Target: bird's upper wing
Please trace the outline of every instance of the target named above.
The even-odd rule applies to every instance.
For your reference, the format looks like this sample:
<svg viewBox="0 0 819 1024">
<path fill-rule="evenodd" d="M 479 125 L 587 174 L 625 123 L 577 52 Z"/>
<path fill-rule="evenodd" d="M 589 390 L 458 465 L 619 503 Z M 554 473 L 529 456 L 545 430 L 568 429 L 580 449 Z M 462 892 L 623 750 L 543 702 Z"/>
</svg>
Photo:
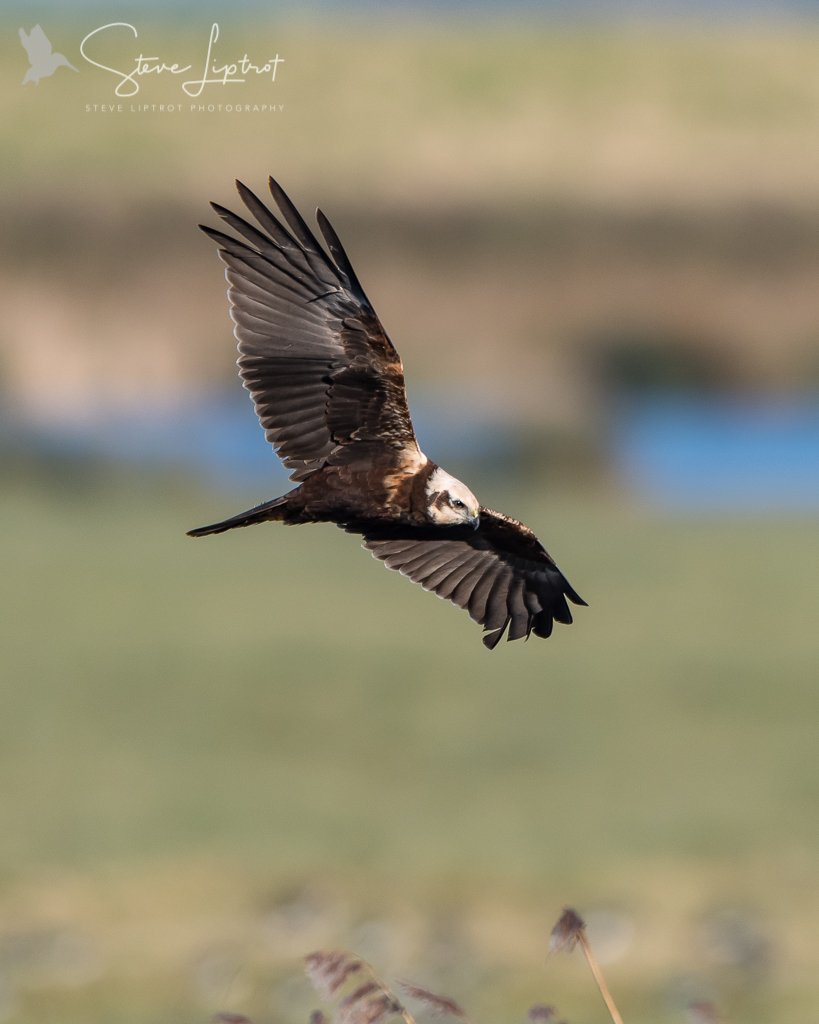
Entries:
<svg viewBox="0 0 819 1024">
<path fill-rule="evenodd" d="M 46 36 L 40 25 L 36 24 L 26 37 L 22 28 L 20 30 L 20 38 L 27 53 L 32 66 L 49 58 L 52 52 L 52 45 Z"/>
<path fill-rule="evenodd" d="M 419 529 L 373 525 L 363 530 L 364 546 L 388 566 L 440 596 L 467 610 L 471 618 L 485 628 L 483 642 L 490 650 L 495 647 L 508 627 L 508 641 L 534 635 L 541 637 L 550 637 L 554 621 L 568 624 L 573 621 L 566 598 L 579 605 L 585 605 L 532 532 L 522 523 L 486 508 L 481 508 L 479 527 Z"/>
<path fill-rule="evenodd" d="M 335 233 L 322 212 L 317 210 L 317 221 L 329 249 L 328 255 L 279 185 L 270 178 L 270 189 L 281 214 L 277 218 L 244 184 L 237 182 L 238 194 L 258 224 L 258 228 L 216 203 L 213 208 L 241 239 L 202 225 L 202 229 L 220 245 L 220 255 L 227 266 L 228 291 L 239 351 L 238 367 L 267 437 L 296 481 L 303 479 L 326 461 L 353 461 L 365 443 L 372 455 L 372 445 L 411 457 L 420 457 L 407 405 L 402 363 L 366 296 Z"/>
<path fill-rule="evenodd" d="M 18 31 L 19 37 L 23 46 L 27 53 L 30 63 L 31 61 L 31 46 L 30 37 L 21 26 Z"/>
</svg>

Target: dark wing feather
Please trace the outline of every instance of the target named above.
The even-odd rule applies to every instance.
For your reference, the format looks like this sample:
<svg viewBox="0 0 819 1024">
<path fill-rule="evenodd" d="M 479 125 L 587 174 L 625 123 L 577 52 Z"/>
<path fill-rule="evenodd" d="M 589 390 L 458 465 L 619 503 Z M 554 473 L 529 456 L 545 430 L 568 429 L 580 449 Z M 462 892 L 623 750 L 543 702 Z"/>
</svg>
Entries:
<svg viewBox="0 0 819 1024">
<path fill-rule="evenodd" d="M 486 508 L 481 508 L 479 528 L 418 528 L 372 524 L 362 527 L 346 527 L 351 532 L 363 532 L 365 547 L 390 568 L 398 571 L 420 585 L 468 611 L 472 619 L 484 627 L 483 643 L 490 649 L 494 648 L 507 630 L 509 641 L 530 636 L 549 637 L 554 621 L 571 624 L 572 618 L 565 598 L 580 606 L 586 604 L 573 589 L 532 532 L 522 523 Z"/>
<path fill-rule="evenodd" d="M 270 190 L 280 212 L 281 220 L 244 184 L 237 182 L 238 194 L 254 219 L 255 225 L 216 203 L 213 208 L 235 235 L 204 226 L 202 230 L 218 243 L 220 256 L 227 266 L 228 293 L 239 351 L 238 367 L 267 437 L 296 480 L 302 480 L 325 462 L 354 461 L 365 442 L 370 459 L 374 444 L 403 455 L 420 456 L 407 405 L 402 363 L 372 308 L 333 229 L 321 212 L 317 219 L 331 253 L 325 251 L 280 186 L 270 178 Z"/>
</svg>

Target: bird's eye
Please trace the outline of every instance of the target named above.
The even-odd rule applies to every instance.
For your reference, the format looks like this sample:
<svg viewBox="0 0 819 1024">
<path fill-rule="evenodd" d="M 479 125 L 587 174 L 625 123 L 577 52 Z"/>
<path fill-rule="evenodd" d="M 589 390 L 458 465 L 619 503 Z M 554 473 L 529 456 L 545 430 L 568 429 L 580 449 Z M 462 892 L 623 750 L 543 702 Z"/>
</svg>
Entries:
<svg viewBox="0 0 819 1024">
<path fill-rule="evenodd" d="M 450 499 L 452 507 L 459 510 L 466 508 L 465 504 L 462 500 L 455 498 Z"/>
</svg>

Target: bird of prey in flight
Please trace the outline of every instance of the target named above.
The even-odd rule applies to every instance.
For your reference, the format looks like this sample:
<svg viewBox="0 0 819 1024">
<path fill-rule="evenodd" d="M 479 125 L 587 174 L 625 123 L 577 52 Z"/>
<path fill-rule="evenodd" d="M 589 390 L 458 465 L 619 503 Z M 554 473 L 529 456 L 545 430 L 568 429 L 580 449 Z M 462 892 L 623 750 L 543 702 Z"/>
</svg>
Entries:
<svg viewBox="0 0 819 1024">
<path fill-rule="evenodd" d="M 77 70 L 62 53 L 52 51 L 52 45 L 39 24 L 36 24 L 27 35 L 23 28 L 19 28 L 19 36 L 22 44 L 27 53 L 30 65 L 25 74 L 22 84 L 33 81 L 38 85 L 40 78 L 49 77 L 55 72 L 58 67 L 65 66 L 76 72 Z"/>
<path fill-rule="evenodd" d="M 253 401 L 262 428 L 297 485 L 287 493 L 223 521 L 189 531 L 195 538 L 267 521 L 294 524 L 329 522 L 359 536 L 374 556 L 428 590 L 466 610 L 484 630 L 483 645 L 492 650 L 506 633 L 508 640 L 550 636 L 554 622 L 572 623 L 568 602 L 585 605 L 531 530 L 520 522 L 481 505 L 470 489 L 426 456 L 417 443 L 408 407 L 401 361 L 369 301 L 333 228 L 320 210 L 315 214 L 327 248 L 321 245 L 278 183 L 271 178 L 268 185 L 279 212 L 277 216 L 240 181 L 236 188 L 255 225 L 216 203 L 210 205 L 234 234 L 201 225 L 203 231 L 216 242 L 226 269 L 230 310 L 238 343 L 240 376 Z"/>
</svg>

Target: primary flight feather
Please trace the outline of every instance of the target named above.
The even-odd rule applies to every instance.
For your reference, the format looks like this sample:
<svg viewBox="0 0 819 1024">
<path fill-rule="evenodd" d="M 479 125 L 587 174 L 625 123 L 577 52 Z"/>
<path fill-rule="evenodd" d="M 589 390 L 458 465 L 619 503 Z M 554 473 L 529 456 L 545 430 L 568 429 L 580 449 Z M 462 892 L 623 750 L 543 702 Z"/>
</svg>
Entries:
<svg viewBox="0 0 819 1024">
<path fill-rule="evenodd" d="M 278 217 L 240 181 L 236 189 L 257 226 L 214 202 L 213 208 L 234 234 L 201 225 L 203 231 L 216 242 L 227 269 L 228 295 L 239 351 L 238 368 L 267 437 L 298 485 L 286 494 L 226 520 L 190 531 L 195 538 L 270 520 L 290 524 L 328 522 L 363 537 L 364 546 L 388 566 L 462 608 L 484 629 L 483 643 L 492 650 L 502 638 L 549 637 L 554 622 L 572 623 L 568 602 L 585 605 L 532 532 L 520 522 L 480 505 L 468 487 L 426 457 L 417 444 L 407 404 L 402 363 L 364 292 L 334 229 L 319 210 L 317 222 L 328 247 L 325 251 L 281 187 L 271 178 L 268 185 L 279 212 Z"/>
</svg>

